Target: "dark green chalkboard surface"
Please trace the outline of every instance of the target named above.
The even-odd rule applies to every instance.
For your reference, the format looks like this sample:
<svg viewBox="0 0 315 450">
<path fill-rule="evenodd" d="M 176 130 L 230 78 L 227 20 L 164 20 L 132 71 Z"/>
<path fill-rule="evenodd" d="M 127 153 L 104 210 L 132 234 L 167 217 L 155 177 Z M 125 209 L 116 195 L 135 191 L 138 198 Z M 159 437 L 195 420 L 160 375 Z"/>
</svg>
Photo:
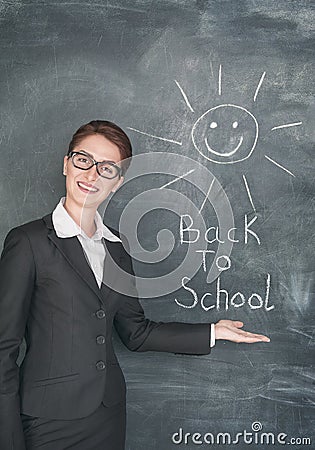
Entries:
<svg viewBox="0 0 315 450">
<path fill-rule="evenodd" d="M 121 126 L 132 139 L 135 157 L 125 183 L 104 207 L 104 222 L 121 229 L 130 241 L 143 305 L 147 316 L 157 321 L 214 322 L 226 318 L 243 321 L 247 330 L 268 335 L 272 342 L 249 345 L 218 341 L 211 354 L 204 356 L 178 355 L 154 352 L 139 354 L 128 351 L 115 334 L 115 345 L 128 387 L 128 418 L 126 450 L 167 450 L 175 448 L 283 448 L 284 441 L 292 448 L 315 448 L 314 341 L 315 281 L 314 258 L 315 165 L 313 76 L 314 70 L 314 9 L 312 2 L 300 0 L 252 1 L 171 1 L 4 1 L 0 3 L 0 97 L 1 101 L 0 236 L 2 243 L 8 229 L 51 212 L 65 191 L 62 161 L 72 134 L 82 124 L 94 119 L 111 120 Z"/>
</svg>

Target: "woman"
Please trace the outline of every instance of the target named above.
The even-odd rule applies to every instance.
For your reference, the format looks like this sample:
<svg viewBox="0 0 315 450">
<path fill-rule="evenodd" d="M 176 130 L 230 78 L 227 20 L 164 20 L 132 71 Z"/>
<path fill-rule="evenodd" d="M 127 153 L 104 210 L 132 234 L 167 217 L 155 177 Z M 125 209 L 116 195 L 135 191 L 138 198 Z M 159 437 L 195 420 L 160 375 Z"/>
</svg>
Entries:
<svg viewBox="0 0 315 450">
<path fill-rule="evenodd" d="M 160 351 L 191 354 L 209 354 L 215 338 L 238 342 L 268 342 L 268 337 L 239 330 L 242 322 L 222 320 L 215 324 L 158 323 L 145 318 L 143 310 L 136 296 L 123 294 L 102 282 L 108 258 L 133 275 L 131 259 L 123 244 L 124 237 L 104 225 L 96 208 L 122 184 L 131 153 L 131 144 L 126 134 L 116 125 L 107 121 L 95 120 L 80 127 L 72 137 L 67 154 L 64 158 L 63 172 L 66 177 L 66 196 L 62 198 L 52 213 L 12 229 L 6 237 L 0 263 L 0 371 L 1 389 L 0 402 L 0 450 L 44 449 L 49 450 L 123 450 L 125 439 L 125 381 L 112 346 L 113 324 L 126 347 L 133 351 Z M 16 361 L 23 336 L 26 340 L 27 350 L 22 365 L 18 368 Z M 115 274 L 115 263 L 111 268 L 111 280 Z"/>
</svg>

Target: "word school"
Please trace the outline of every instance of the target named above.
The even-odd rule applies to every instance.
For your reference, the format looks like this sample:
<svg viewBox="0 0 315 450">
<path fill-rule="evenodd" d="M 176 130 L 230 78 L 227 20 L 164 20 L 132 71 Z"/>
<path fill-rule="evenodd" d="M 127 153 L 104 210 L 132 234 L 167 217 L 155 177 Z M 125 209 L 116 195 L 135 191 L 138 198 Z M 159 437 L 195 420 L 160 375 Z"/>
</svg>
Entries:
<svg viewBox="0 0 315 450">
<path fill-rule="evenodd" d="M 182 301 L 175 298 L 176 305 L 185 308 L 193 308 L 197 306 L 199 302 L 204 311 L 208 311 L 215 308 L 218 312 L 223 308 L 226 312 L 230 307 L 239 308 L 246 305 L 253 310 L 262 309 L 269 311 L 275 309 L 274 305 L 269 304 L 271 277 L 270 273 L 267 273 L 264 290 L 264 294 L 252 293 L 247 299 L 242 292 L 238 291 L 232 294 L 222 287 L 222 282 L 221 277 L 217 278 L 215 293 L 206 292 L 201 296 L 191 287 L 186 284 L 191 280 L 188 276 L 181 279 L 181 285 L 186 291 L 190 293 L 189 298 Z M 183 214 L 180 219 L 180 227 L 179 232 L 181 244 L 193 244 L 199 241 L 201 234 L 199 228 L 193 228 L 194 222 L 192 218 L 189 214 Z M 206 242 L 211 243 L 217 242 L 222 243 L 229 241 L 233 243 L 240 243 L 240 240 L 235 238 L 236 226 L 227 230 L 225 236 L 220 236 L 220 231 L 219 227 L 210 227 L 205 232 L 204 238 Z M 243 243 L 246 245 L 250 237 L 254 239 L 258 245 L 262 245 L 260 239 L 256 232 L 251 229 L 258 216 L 256 216 L 249 222 L 247 215 L 244 215 L 244 239 Z M 229 256 L 225 255 L 221 255 L 215 260 L 216 265 L 220 272 L 226 271 L 231 268 L 232 262 Z M 207 269 L 206 255 L 214 254 L 215 250 L 195 250 L 202 254 L 202 265 L 205 273 Z"/>
</svg>

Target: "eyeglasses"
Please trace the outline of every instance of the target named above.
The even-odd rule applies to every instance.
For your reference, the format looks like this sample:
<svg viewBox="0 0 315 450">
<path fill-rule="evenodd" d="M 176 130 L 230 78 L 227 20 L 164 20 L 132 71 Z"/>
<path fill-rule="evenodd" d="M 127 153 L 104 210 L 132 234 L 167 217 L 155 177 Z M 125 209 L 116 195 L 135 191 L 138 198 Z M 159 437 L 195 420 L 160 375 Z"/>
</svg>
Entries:
<svg viewBox="0 0 315 450">
<path fill-rule="evenodd" d="M 99 162 L 95 161 L 92 157 L 84 152 L 81 151 L 77 152 L 73 151 L 68 155 L 68 159 L 71 158 L 73 166 L 82 170 L 88 170 L 96 164 L 96 169 L 98 174 L 103 178 L 112 179 L 118 176 L 121 177 L 121 173 L 122 171 L 120 167 L 116 165 L 113 161 L 105 161 Z"/>
</svg>

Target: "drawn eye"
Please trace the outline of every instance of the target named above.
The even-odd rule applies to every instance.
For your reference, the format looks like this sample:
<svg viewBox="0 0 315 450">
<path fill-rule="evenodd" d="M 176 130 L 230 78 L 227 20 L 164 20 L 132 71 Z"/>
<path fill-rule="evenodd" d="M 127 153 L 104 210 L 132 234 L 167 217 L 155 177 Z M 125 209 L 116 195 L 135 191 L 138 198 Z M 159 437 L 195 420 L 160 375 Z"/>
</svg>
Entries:
<svg viewBox="0 0 315 450">
<path fill-rule="evenodd" d="M 218 128 L 216 127 L 218 126 L 217 122 L 211 122 L 210 127 L 212 129 Z"/>
<path fill-rule="evenodd" d="M 236 120 L 235 123 L 234 121 L 232 125 L 235 130 L 238 126 L 238 122 Z"/>
</svg>

